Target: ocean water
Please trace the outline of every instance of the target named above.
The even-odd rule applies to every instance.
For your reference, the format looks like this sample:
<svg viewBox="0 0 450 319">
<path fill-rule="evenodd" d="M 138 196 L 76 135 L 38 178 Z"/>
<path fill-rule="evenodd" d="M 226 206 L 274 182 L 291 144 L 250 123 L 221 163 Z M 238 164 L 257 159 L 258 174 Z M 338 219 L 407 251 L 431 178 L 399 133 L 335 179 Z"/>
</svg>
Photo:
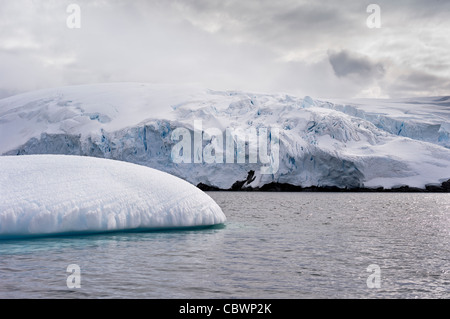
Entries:
<svg viewBox="0 0 450 319">
<path fill-rule="evenodd" d="M 96 235 L 0 241 L 0 298 L 290 298 L 450 298 L 450 194 L 380 193 L 281 193 L 209 192 L 229 218 L 225 225 L 196 230 L 135 233 L 116 233 Z M 68 272 L 67 267 L 73 263 L 79 266 L 78 281 L 72 281 L 74 273 Z M 79 282 L 80 288 L 68 288 L 68 277 L 71 283 Z"/>
</svg>

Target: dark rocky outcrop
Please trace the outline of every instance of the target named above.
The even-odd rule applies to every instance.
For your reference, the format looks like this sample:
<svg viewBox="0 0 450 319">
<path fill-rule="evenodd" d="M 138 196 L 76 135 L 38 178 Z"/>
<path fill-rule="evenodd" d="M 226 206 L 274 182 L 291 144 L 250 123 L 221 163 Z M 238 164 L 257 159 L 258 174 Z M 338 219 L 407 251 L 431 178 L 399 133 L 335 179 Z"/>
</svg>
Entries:
<svg viewBox="0 0 450 319">
<path fill-rule="evenodd" d="M 406 186 L 402 186 L 386 189 L 382 187 L 376 188 L 355 187 L 349 188 L 341 188 L 334 186 L 315 186 L 305 187 L 283 183 L 278 183 L 274 182 L 266 184 L 261 187 L 253 188 L 248 186 L 255 178 L 254 171 L 249 171 L 247 179 L 235 182 L 230 189 L 222 189 L 201 183 L 196 186 L 204 191 L 251 191 L 274 192 L 400 192 L 404 193 L 408 192 L 423 193 L 427 192 L 432 193 L 450 193 L 450 180 L 444 182 L 440 185 L 427 185 L 424 189 Z"/>
<path fill-rule="evenodd" d="M 246 179 L 246 180 L 241 181 L 237 181 L 232 185 L 231 190 L 235 191 L 242 190 L 247 185 L 251 184 L 251 182 L 253 182 L 255 178 L 255 172 L 254 170 L 250 170 Z"/>
</svg>

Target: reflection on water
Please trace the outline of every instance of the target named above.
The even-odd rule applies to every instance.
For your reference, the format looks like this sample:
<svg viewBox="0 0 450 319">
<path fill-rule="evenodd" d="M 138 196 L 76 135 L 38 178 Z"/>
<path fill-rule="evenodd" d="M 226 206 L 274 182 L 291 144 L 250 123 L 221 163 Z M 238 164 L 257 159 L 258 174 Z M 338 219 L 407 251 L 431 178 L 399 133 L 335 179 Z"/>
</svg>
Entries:
<svg viewBox="0 0 450 319">
<path fill-rule="evenodd" d="M 450 298 L 450 196 L 446 194 L 394 194 L 328 193 L 248 193 L 212 192 L 210 194 L 223 209 L 228 219 L 225 226 L 196 230 L 106 234 L 24 240 L 0 241 L 0 298 L 6 298 L 232 298 L 422 298 Z M 65 270 L 69 264 L 78 264 L 81 270 L 81 289 L 67 289 L 66 281 L 69 274 Z M 381 268 L 381 288 L 367 288 L 367 267 L 374 264 Z"/>
</svg>

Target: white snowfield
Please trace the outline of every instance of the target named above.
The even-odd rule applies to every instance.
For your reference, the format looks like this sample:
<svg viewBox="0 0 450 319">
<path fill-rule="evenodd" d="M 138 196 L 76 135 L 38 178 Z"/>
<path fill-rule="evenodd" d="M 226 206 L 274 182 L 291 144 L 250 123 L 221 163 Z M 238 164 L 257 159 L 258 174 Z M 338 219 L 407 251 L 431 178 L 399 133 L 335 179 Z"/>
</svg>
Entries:
<svg viewBox="0 0 450 319">
<path fill-rule="evenodd" d="M 339 101 L 325 101 L 282 94 L 267 94 L 209 90 L 192 86 L 132 83 L 116 83 L 56 88 L 26 93 L 0 100 L 0 155 L 53 154 L 79 155 L 115 159 L 139 164 L 165 171 L 197 185 L 201 183 L 227 190 L 237 181 L 245 180 L 250 170 L 255 171 L 254 179 L 243 186 L 257 188 L 270 183 L 286 183 L 299 186 L 376 187 L 390 188 L 404 185 L 421 188 L 428 184 L 439 185 L 450 178 L 450 97 L 433 97 L 410 99 Z M 193 163 L 173 163 L 171 152 L 177 142 L 171 137 L 175 129 L 184 128 L 194 132 L 194 121 L 201 120 L 203 130 L 216 128 L 224 132 L 228 128 L 252 129 L 275 128 L 279 130 L 279 167 L 274 174 L 260 174 L 262 163 Z M 212 140 L 204 139 L 204 150 Z"/>
<path fill-rule="evenodd" d="M 223 223 L 227 220 L 219 206 L 206 194 L 187 182 L 163 172 L 150 168 L 130 163 L 89 157 L 58 155 L 32 155 L 28 156 L 0 156 L 0 239 L 33 236 L 131 230 L 142 230 L 209 226 Z"/>
</svg>

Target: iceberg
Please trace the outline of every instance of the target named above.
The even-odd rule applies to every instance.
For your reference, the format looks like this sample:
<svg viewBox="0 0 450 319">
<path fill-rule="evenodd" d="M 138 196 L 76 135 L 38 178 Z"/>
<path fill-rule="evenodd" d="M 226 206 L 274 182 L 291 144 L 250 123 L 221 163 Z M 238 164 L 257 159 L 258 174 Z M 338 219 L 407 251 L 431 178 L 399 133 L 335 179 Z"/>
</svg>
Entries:
<svg viewBox="0 0 450 319">
<path fill-rule="evenodd" d="M 210 226 L 224 223 L 226 218 L 220 207 L 205 193 L 189 183 L 169 174 L 150 168 L 126 162 L 98 158 L 62 155 L 29 155 L 25 156 L 0 156 L 0 239 L 21 237 L 120 231 L 134 231 L 205 226 Z"/>
</svg>

